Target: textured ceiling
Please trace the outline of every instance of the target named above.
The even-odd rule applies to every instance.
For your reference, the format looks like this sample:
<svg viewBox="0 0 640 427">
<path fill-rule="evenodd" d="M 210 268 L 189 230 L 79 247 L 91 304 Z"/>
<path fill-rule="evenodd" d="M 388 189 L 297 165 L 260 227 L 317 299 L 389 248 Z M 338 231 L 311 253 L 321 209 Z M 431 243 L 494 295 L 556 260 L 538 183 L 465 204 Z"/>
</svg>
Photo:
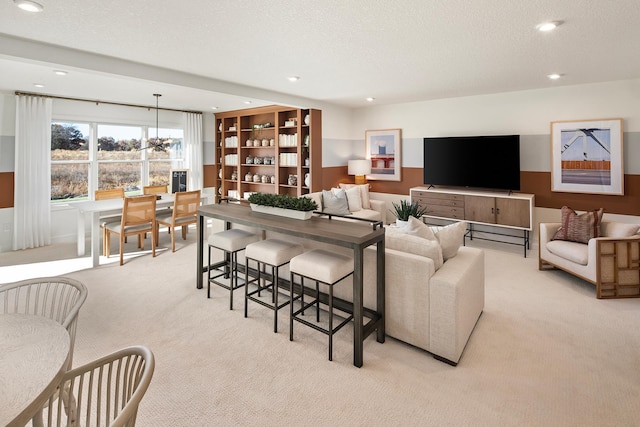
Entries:
<svg viewBox="0 0 640 427">
<path fill-rule="evenodd" d="M 640 77 L 640 5 L 638 0 L 570 0 L 407 0 L 403 1 L 351 0 L 246 1 L 240 0 L 107 0 L 39 0 L 46 9 L 40 14 L 28 14 L 16 8 L 11 0 L 0 1 L 0 91 L 20 90 L 135 103 L 151 104 L 153 90 L 162 92 L 164 102 L 176 108 L 211 111 L 213 104 L 223 109 L 245 108 L 241 101 L 252 98 L 255 105 L 274 102 L 296 104 L 332 103 L 354 108 L 370 106 L 365 97 L 376 97 L 374 105 L 569 85 Z M 546 20 L 564 21 L 554 33 L 539 33 L 534 26 Z M 71 71 L 69 75 L 59 79 L 50 72 L 54 67 Z M 545 75 L 556 72 L 565 75 L 560 81 L 550 81 Z M 43 89 L 33 88 L 33 82 L 48 81 Z M 16 44 L 15 37 L 39 43 Z M 294 74 L 302 79 L 292 84 L 286 78 Z"/>
</svg>

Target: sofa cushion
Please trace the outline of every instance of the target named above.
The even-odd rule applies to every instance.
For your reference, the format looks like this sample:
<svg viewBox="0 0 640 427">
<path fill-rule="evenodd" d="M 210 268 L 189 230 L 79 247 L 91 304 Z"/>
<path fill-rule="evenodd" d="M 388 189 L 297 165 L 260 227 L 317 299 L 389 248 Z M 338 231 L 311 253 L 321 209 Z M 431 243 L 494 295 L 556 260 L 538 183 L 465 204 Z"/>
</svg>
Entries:
<svg viewBox="0 0 640 427">
<path fill-rule="evenodd" d="M 587 265 L 588 261 L 588 245 L 582 244 L 577 242 L 573 242 L 560 240 L 552 240 L 547 243 L 546 247 L 548 251 L 560 257 L 581 265 Z"/>
<path fill-rule="evenodd" d="M 395 227 L 387 227 L 385 234 L 385 246 L 386 248 L 414 254 L 432 259 L 434 263 L 435 270 L 438 270 L 444 263 L 443 254 L 440 244 L 435 240 L 429 240 L 416 236 L 407 234 L 400 231 Z"/>
<path fill-rule="evenodd" d="M 346 184 L 340 183 L 339 188 L 346 190 L 352 188 L 357 188 L 360 190 L 361 200 L 362 209 L 371 209 L 370 203 L 370 199 L 369 195 L 370 185 L 368 184 L 359 185 L 357 184 Z"/>
<path fill-rule="evenodd" d="M 351 213 L 356 212 L 362 210 L 361 193 L 359 188 L 353 187 L 344 190 L 346 194 L 348 204 L 348 208 Z"/>
<path fill-rule="evenodd" d="M 600 233 L 600 225 L 603 213 L 603 208 L 581 214 L 577 214 L 571 207 L 563 206 L 561 210 L 562 219 L 560 228 L 556 232 L 551 240 L 561 240 L 584 243 L 586 244 L 592 238 L 599 237 Z"/>
<path fill-rule="evenodd" d="M 466 221 L 461 221 L 442 227 L 433 227 L 436 238 L 441 245 L 444 261 L 457 255 L 459 249 L 463 241 L 467 226 Z"/>
<path fill-rule="evenodd" d="M 322 194 L 321 192 L 315 192 L 306 195 L 303 197 L 308 197 L 315 201 L 318 207 L 317 210 L 319 211 L 323 211 Z"/>
<path fill-rule="evenodd" d="M 377 211 L 370 209 L 361 209 L 361 210 L 354 212 L 352 212 L 350 216 L 365 219 L 377 221 L 380 217 L 380 213 Z"/>
<path fill-rule="evenodd" d="M 397 231 L 407 234 L 412 235 L 431 240 L 437 240 L 433 231 L 430 227 L 420 220 L 414 217 L 410 217 L 406 224 L 404 226 L 396 227 Z"/>
<path fill-rule="evenodd" d="M 615 222 L 611 221 L 612 222 L 601 222 L 601 236 L 607 237 L 618 238 L 624 238 L 631 237 L 637 234 L 640 234 L 640 224 L 636 224 Z"/>
<path fill-rule="evenodd" d="M 343 190 L 334 191 L 328 190 L 322 190 L 322 198 L 323 212 L 338 215 L 349 215 L 350 213 L 348 208 L 348 204 L 345 191 Z"/>
</svg>

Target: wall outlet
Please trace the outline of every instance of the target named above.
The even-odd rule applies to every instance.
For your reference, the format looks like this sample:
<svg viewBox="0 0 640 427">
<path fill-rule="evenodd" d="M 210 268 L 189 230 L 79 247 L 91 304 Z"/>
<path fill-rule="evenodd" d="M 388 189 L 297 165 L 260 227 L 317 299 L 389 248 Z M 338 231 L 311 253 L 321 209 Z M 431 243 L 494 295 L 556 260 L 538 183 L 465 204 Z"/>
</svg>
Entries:
<svg viewBox="0 0 640 427">
<path fill-rule="evenodd" d="M 11 223 L 3 223 L 2 226 L 2 231 L 5 232 L 10 232 L 11 230 Z"/>
</svg>

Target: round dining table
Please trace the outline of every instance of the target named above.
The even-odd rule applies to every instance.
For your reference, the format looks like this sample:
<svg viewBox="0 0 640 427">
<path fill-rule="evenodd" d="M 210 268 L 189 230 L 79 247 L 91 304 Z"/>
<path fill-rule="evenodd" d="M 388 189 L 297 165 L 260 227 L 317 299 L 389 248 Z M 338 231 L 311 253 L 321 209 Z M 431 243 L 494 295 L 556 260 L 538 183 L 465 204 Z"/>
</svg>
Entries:
<svg viewBox="0 0 640 427">
<path fill-rule="evenodd" d="M 0 426 L 25 426 L 44 404 L 57 387 L 64 373 L 70 349 L 70 338 L 66 329 L 56 321 L 40 316 L 24 314 L 0 314 Z"/>
</svg>

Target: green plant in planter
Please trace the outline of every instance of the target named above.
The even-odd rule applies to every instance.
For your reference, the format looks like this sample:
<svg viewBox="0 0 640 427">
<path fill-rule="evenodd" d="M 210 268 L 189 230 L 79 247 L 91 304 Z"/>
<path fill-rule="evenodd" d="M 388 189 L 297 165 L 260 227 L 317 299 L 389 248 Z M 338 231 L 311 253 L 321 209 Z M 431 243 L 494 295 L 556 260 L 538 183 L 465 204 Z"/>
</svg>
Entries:
<svg viewBox="0 0 640 427">
<path fill-rule="evenodd" d="M 296 197 L 285 194 L 278 194 L 262 193 L 256 192 L 249 196 L 248 201 L 253 204 L 265 206 L 275 207 L 300 211 L 314 211 L 318 209 L 318 207 L 315 201 L 308 197 Z"/>
<path fill-rule="evenodd" d="M 401 200 L 399 204 L 393 202 L 392 204 L 394 208 L 392 212 L 399 220 L 404 221 L 408 221 L 411 216 L 419 219 L 423 215 L 426 213 L 427 209 L 426 207 L 420 207 L 417 202 L 410 203 L 405 200 Z"/>
</svg>

